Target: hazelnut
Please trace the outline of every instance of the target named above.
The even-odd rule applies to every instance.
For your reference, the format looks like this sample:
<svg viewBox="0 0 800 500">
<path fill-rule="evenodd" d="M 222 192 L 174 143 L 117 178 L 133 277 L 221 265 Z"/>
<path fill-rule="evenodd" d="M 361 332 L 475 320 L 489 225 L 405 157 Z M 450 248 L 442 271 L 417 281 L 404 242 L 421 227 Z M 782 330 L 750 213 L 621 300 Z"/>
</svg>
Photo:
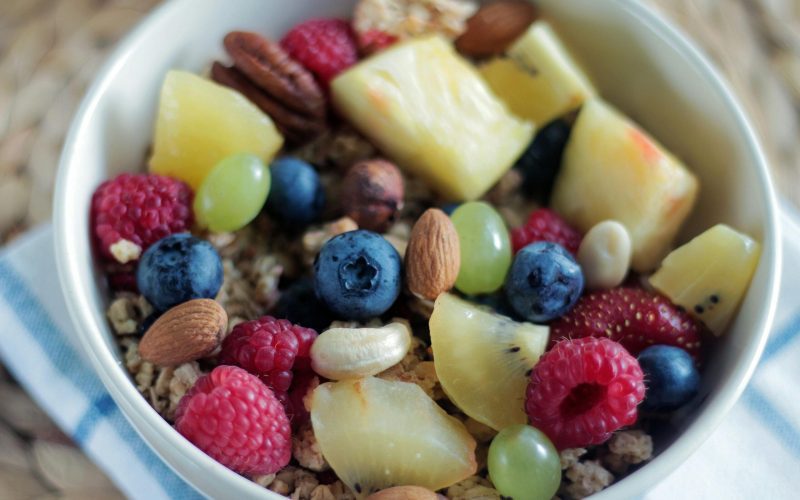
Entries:
<svg viewBox="0 0 800 500">
<path fill-rule="evenodd" d="M 403 207 L 404 199 L 404 185 L 402 176 L 398 168 L 390 162 L 380 159 L 374 159 L 358 162 L 349 169 L 343 181 L 340 197 L 344 214 L 354 220 L 360 228 L 378 232 L 385 232 L 394 221 L 399 210 Z"/>
</svg>

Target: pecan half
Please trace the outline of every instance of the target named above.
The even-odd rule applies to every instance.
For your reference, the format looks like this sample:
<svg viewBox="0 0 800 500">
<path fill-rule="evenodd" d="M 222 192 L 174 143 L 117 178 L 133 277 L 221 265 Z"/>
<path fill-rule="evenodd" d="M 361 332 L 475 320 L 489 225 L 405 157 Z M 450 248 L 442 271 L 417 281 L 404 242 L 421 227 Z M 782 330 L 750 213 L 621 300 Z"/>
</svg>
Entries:
<svg viewBox="0 0 800 500">
<path fill-rule="evenodd" d="M 291 59 L 287 53 L 277 44 L 255 33 L 237 31 L 229 33 L 224 40 L 224 46 L 233 61 L 233 67 L 227 67 L 219 63 L 215 62 L 212 68 L 212 79 L 223 85 L 230 87 L 240 92 L 273 119 L 277 126 L 289 141 L 297 144 L 306 142 L 317 136 L 325 130 L 327 109 L 325 96 L 312 75 L 298 63 Z"/>
</svg>

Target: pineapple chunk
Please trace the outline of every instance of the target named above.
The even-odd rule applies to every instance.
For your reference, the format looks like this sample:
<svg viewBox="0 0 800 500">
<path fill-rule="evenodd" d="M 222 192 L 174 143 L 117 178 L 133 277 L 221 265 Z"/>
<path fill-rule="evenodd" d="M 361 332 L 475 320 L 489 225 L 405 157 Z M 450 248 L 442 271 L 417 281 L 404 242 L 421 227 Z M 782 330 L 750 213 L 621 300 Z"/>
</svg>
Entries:
<svg viewBox="0 0 800 500">
<path fill-rule="evenodd" d="M 661 267 L 650 279 L 651 285 L 699 319 L 717 336 L 723 334 L 743 297 L 759 261 L 760 249 L 759 243 L 723 224 L 718 224 L 670 253 L 664 260 Z"/>
<path fill-rule="evenodd" d="M 585 104 L 577 119 L 566 147 L 561 170 L 556 180 L 552 198 L 552 207 L 580 231 L 585 232 L 603 220 L 616 220 L 623 224 L 630 234 L 633 246 L 632 269 L 642 272 L 654 269 L 666 254 L 677 232 L 693 206 L 698 190 L 698 180 L 684 165 L 631 121 L 609 105 L 598 99 L 591 99 Z"/>
<path fill-rule="evenodd" d="M 282 146 L 283 138 L 270 118 L 239 93 L 191 73 L 173 70 L 168 73 L 162 85 L 153 152 L 149 163 L 151 172 L 174 177 L 187 182 L 193 189 L 197 189 L 211 169 L 222 159 L 237 153 L 251 153 L 268 163 Z"/>
<path fill-rule="evenodd" d="M 314 433 L 322 453 L 339 478 L 361 498 L 388 487 L 398 485 L 414 485 L 436 490 L 449 486 L 475 473 L 477 468 L 475 453 L 476 442 L 461 422 L 444 411 L 415 384 L 368 377 L 359 379 L 325 383 L 315 389 L 312 396 L 310 412 Z"/>
<path fill-rule="evenodd" d="M 472 66 L 457 54 L 450 43 L 438 36 L 428 36 L 399 44 L 363 61 L 340 75 L 332 82 L 332 96 L 337 107 L 357 128 L 374 142 L 401 167 L 422 178 L 442 195 L 453 200 L 470 200 L 480 197 L 509 169 L 524 150 L 533 136 L 533 126 L 514 117 L 491 91 Z"/>
<path fill-rule="evenodd" d="M 479 71 L 495 93 L 506 102 L 511 111 L 520 117 L 532 121 L 538 126 L 543 126 L 554 119 L 578 108 L 587 99 L 595 96 L 597 92 L 583 71 L 572 58 L 549 24 L 544 21 L 537 21 L 509 48 L 505 56 L 496 58 L 480 67 Z"/>
</svg>

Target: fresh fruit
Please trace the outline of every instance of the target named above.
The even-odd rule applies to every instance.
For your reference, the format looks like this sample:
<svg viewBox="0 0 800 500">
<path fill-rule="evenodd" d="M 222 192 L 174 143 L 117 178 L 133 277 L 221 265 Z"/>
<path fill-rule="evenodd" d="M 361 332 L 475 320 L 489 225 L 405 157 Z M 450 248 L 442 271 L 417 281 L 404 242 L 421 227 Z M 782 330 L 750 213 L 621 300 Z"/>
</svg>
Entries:
<svg viewBox="0 0 800 500">
<path fill-rule="evenodd" d="M 323 454 L 339 478 L 359 496 L 363 497 L 392 485 L 414 485 L 436 490 L 450 485 L 475 473 L 477 466 L 475 456 L 476 443 L 460 421 L 448 415 L 415 384 L 369 378 L 322 384 L 314 391 L 311 406 L 311 419 L 315 436 Z"/>
<path fill-rule="evenodd" d="M 296 429 L 309 420 L 310 416 L 309 412 L 306 406 L 306 402 L 310 401 L 311 394 L 316 387 L 320 384 L 320 379 L 314 372 L 310 371 L 298 371 L 293 378 L 291 387 L 287 397 L 287 415 L 290 419 L 293 429 Z"/>
<path fill-rule="evenodd" d="M 392 306 L 401 291 L 402 281 L 401 259 L 397 251 L 391 244 L 378 234 L 363 229 L 344 233 L 331 238 L 322 248 L 314 264 L 315 276 L 315 287 L 317 295 L 328 308 L 336 314 L 347 319 L 368 319 L 381 315 Z"/>
<path fill-rule="evenodd" d="M 175 426 L 178 432 L 214 459 L 237 473 L 251 475 L 273 474 L 286 466 L 291 458 L 291 428 L 283 407 L 273 394 L 271 390 L 255 377 L 240 368 L 232 366 L 218 366 L 211 373 L 200 378 L 179 402 L 175 419 Z"/>
<path fill-rule="evenodd" d="M 142 359 L 159 366 L 175 366 L 205 357 L 213 352 L 219 345 L 227 330 L 228 316 L 223 307 L 212 299 L 194 299 L 171 308 L 156 319 L 146 331 L 139 344 L 138 349 Z"/>
<path fill-rule="evenodd" d="M 573 255 L 577 254 L 582 239 L 581 234 L 566 223 L 558 214 L 547 208 L 540 208 L 531 213 L 525 225 L 511 231 L 511 239 L 514 252 L 518 252 L 524 247 L 532 243 L 542 241 L 557 243 L 566 249 Z"/>
<path fill-rule="evenodd" d="M 358 61 L 358 52 L 355 36 L 348 22 L 341 19 L 314 19 L 303 22 L 291 29 L 281 40 L 281 47 L 293 58 L 314 74 L 326 88 L 334 77 Z"/>
<path fill-rule="evenodd" d="M 467 22 L 466 30 L 455 42 L 456 48 L 462 53 L 468 56 L 478 58 L 502 54 L 518 37 L 525 33 L 530 25 L 537 17 L 536 8 L 530 2 L 521 0 L 498 0 L 482 6 Z"/>
<path fill-rule="evenodd" d="M 528 425 L 518 424 L 502 429 L 491 443 L 488 455 L 488 465 L 491 481 L 500 494 L 508 498 L 532 500 L 549 500 L 556 494 L 561 482 L 561 464 L 558 452 L 546 435 L 537 429 Z"/>
<path fill-rule="evenodd" d="M 442 293 L 451 289 L 455 283 L 460 267 L 460 251 L 459 236 L 453 223 L 447 215 L 439 209 L 432 208 L 425 211 L 413 226 L 405 254 L 405 261 L 406 283 L 410 291 L 417 296 L 430 300 L 434 300 Z"/>
<path fill-rule="evenodd" d="M 515 115 L 539 125 L 544 125 L 580 107 L 583 102 L 596 94 L 594 87 L 583 71 L 569 53 L 550 25 L 544 21 L 537 21 L 519 38 L 512 45 L 503 57 L 496 58 L 479 68 L 480 73 L 495 93 L 503 100 Z"/>
<path fill-rule="evenodd" d="M 211 170 L 197 191 L 194 201 L 194 210 L 199 224 L 215 232 L 235 231 L 245 226 L 255 218 L 263 207 L 269 193 L 270 185 L 270 174 L 268 169 L 258 157 L 250 154 L 241 154 L 226 158 Z"/>
<path fill-rule="evenodd" d="M 577 260 L 584 274 L 586 289 L 610 289 L 618 286 L 624 281 L 630 266 L 632 247 L 629 235 L 624 226 L 617 221 L 607 220 L 599 223 L 590 229 L 583 238 L 577 253 Z"/>
<path fill-rule="evenodd" d="M 505 284 L 506 296 L 517 314 L 528 321 L 540 323 L 549 321 L 563 315 L 573 308 L 580 297 L 584 286 L 584 278 L 580 267 L 571 255 L 559 244 L 548 242 L 537 242 L 524 247 L 515 257 Z"/>
<path fill-rule="evenodd" d="M 377 374 L 400 362 L 409 350 L 411 345 L 411 330 L 405 322 L 394 322 L 379 328 L 332 328 L 322 333 L 311 347 L 311 367 L 317 373 L 328 379 L 337 380 L 361 378 Z"/>
<path fill-rule="evenodd" d="M 271 181 L 271 188 L 266 205 L 266 210 L 286 226 L 295 229 L 301 229 L 319 218 L 325 203 L 325 193 L 317 172 L 314 167 L 299 158 L 284 157 L 276 160 L 270 165 Z"/>
<path fill-rule="evenodd" d="M 698 189 L 698 180 L 684 165 L 633 123 L 609 105 L 596 98 L 585 103 L 574 126 L 564 154 L 564 160 L 552 194 L 552 208 L 578 230 L 584 233 L 596 224 L 605 220 L 616 220 L 626 227 L 633 243 L 632 268 L 641 273 L 656 267 L 668 250 L 675 235 L 694 204 Z"/>
<path fill-rule="evenodd" d="M 223 270 L 220 257 L 212 245 L 208 242 L 184 233 L 172 235 L 160 240 L 149 248 L 142 256 L 136 272 L 136 278 L 138 289 L 157 310 L 164 311 L 191 299 L 206 298 L 213 299 L 217 294 L 223 282 Z"/>
<path fill-rule="evenodd" d="M 549 201 L 553 186 L 561 165 L 564 150 L 570 135 L 571 127 L 565 120 L 556 119 L 537 131 L 533 140 L 525 151 L 515 163 L 514 168 L 518 169 L 523 175 L 522 190 L 529 196 L 540 201 L 546 205 Z"/>
<path fill-rule="evenodd" d="M 571 311 L 551 324 L 551 338 L 555 342 L 565 338 L 600 337 L 607 337 L 622 344 L 627 350 L 636 355 L 648 346 L 658 344 L 672 345 L 684 349 L 696 359 L 700 353 L 702 325 L 683 310 L 676 307 L 665 297 L 639 288 L 621 287 L 609 290 L 595 291 L 585 294 Z"/>
<path fill-rule="evenodd" d="M 434 492 L 422 487 L 414 486 L 396 486 L 382 490 L 367 497 L 367 500 L 439 500 L 439 496 Z"/>
<path fill-rule="evenodd" d="M 239 93 L 188 72 L 172 70 L 167 74 L 162 87 L 152 156 L 149 163 L 151 172 L 178 178 L 186 182 L 193 188 L 198 188 L 212 168 L 225 158 L 237 153 L 251 153 L 268 163 L 283 144 L 283 139 L 270 118 Z"/>
<path fill-rule="evenodd" d="M 760 244 L 746 235 L 722 224 L 718 224 L 670 253 L 663 261 L 661 267 L 650 279 L 651 285 L 671 299 L 673 303 L 681 306 L 698 318 L 717 336 L 724 333 L 745 293 L 759 261 Z"/>
<path fill-rule="evenodd" d="M 262 318 L 237 324 L 223 341 L 219 357 L 219 364 L 238 366 L 259 377 L 267 386 L 276 391 L 285 392 L 289 390 L 293 375 L 292 369 L 299 352 L 302 348 L 308 358 L 311 345 L 317 336 L 315 331 L 264 315 Z"/>
<path fill-rule="evenodd" d="M 139 259 L 141 253 L 158 240 L 172 234 L 187 231 L 191 226 L 193 218 L 191 207 L 192 192 L 186 184 L 178 180 L 158 175 L 136 175 L 124 173 L 101 184 L 93 195 L 91 208 L 92 230 L 98 251 L 103 258 L 125 264 Z"/>
<path fill-rule="evenodd" d="M 508 231 L 502 218 L 490 205 L 484 202 L 469 202 L 461 205 L 452 213 L 451 220 L 459 236 L 460 259 L 460 268 L 455 285 L 459 290 L 467 294 L 491 293 L 502 286 L 511 263 L 512 257 Z"/>
<path fill-rule="evenodd" d="M 539 360 L 532 373 L 528 387 L 525 408 L 532 425 L 545 433 L 559 450 L 576 447 L 584 447 L 604 443 L 618 428 L 633 424 L 637 419 L 637 406 L 645 396 L 644 375 L 637 361 L 622 345 L 607 338 L 590 337 L 560 341 Z"/>
<path fill-rule="evenodd" d="M 332 98 L 342 114 L 401 167 L 418 176 L 443 195 L 454 200 L 476 199 L 489 189 L 513 164 L 533 137 L 533 125 L 514 118 L 492 93 L 471 65 L 454 52 L 452 45 L 439 36 L 429 36 L 399 43 L 361 62 L 336 78 L 332 84 Z"/>
<path fill-rule="evenodd" d="M 365 56 L 371 55 L 392 45 L 398 41 L 398 37 L 377 29 L 370 29 L 364 32 L 356 34 L 357 41 L 360 53 Z"/>
<path fill-rule="evenodd" d="M 360 228 L 377 232 L 385 232 L 395 220 L 398 212 L 404 207 L 404 183 L 401 173 L 394 164 L 385 160 L 373 159 L 359 162 L 351 167 L 343 179 L 339 198 L 345 215 L 354 220 Z"/>
<path fill-rule="evenodd" d="M 448 294 L 441 294 L 436 301 L 429 325 L 435 368 L 442 387 L 450 399 L 467 415 L 497 430 L 513 425 L 527 422 L 524 410 L 525 390 L 531 370 L 544 351 L 548 341 L 548 327 L 515 322 L 506 317 L 493 314 L 480 307 Z"/>
<path fill-rule="evenodd" d="M 645 377 L 647 388 L 645 400 L 642 404 L 642 409 L 660 411 L 671 411 L 681 407 L 692 399 L 698 393 L 700 382 L 700 377 L 693 360 L 685 350 L 676 347 L 664 345 L 656 345 L 644 349 L 637 358 Z"/>
<path fill-rule="evenodd" d="M 334 319 L 331 313 L 316 295 L 313 278 L 303 278 L 291 284 L 282 294 L 273 313 L 275 317 L 288 320 L 292 323 L 297 324 L 319 331 L 326 329 Z"/>
</svg>

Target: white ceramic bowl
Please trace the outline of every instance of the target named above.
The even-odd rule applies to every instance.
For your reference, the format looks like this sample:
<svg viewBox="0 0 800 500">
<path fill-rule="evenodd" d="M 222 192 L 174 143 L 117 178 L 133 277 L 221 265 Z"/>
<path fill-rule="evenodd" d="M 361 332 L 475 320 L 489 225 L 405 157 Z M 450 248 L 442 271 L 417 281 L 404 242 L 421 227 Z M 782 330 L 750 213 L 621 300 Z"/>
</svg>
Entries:
<svg viewBox="0 0 800 500">
<path fill-rule="evenodd" d="M 541 0 L 539 4 L 591 75 L 605 97 L 633 117 L 688 163 L 702 181 L 701 199 L 683 233 L 688 236 L 721 221 L 740 229 L 763 241 L 763 254 L 756 274 L 737 319 L 704 371 L 701 404 L 685 417 L 674 419 L 674 426 L 658 444 L 659 455 L 643 468 L 599 494 L 598 498 L 630 498 L 650 488 L 682 462 L 712 432 L 737 399 L 750 378 L 766 340 L 776 304 L 780 264 L 780 251 L 776 204 L 765 161 L 745 116 L 712 67 L 682 35 L 634 0 Z M 312 17 L 349 15 L 354 1 L 280 0 L 174 0 L 154 11 L 118 48 L 88 93 L 74 121 L 63 152 L 55 202 L 56 249 L 62 286 L 85 352 L 121 410 L 146 441 L 176 472 L 206 495 L 216 498 L 266 498 L 274 495 L 213 461 L 181 436 L 152 409 L 130 381 L 104 315 L 108 294 L 92 258 L 88 225 L 92 190 L 103 180 L 119 172 L 140 170 L 151 139 L 159 89 L 166 70 L 177 67 L 200 71 L 215 58 L 223 57 L 220 40 L 232 29 L 254 30 L 277 38 L 297 22 Z"/>
</svg>

